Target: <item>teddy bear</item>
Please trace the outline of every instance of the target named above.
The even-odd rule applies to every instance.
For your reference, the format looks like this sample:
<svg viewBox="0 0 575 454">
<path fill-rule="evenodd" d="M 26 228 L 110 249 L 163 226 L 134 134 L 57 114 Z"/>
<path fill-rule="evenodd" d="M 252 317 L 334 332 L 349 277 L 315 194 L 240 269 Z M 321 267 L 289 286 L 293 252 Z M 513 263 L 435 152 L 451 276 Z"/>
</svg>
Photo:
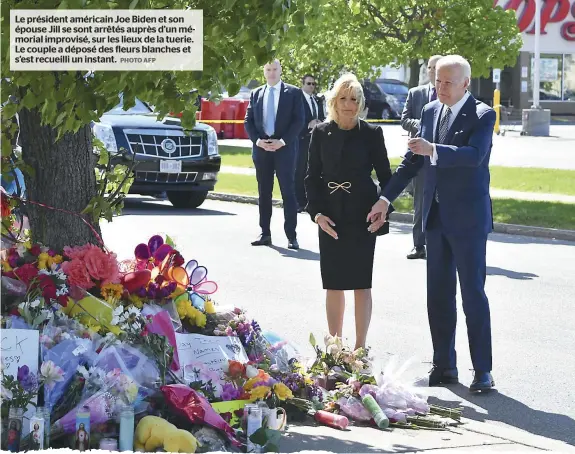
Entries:
<svg viewBox="0 0 575 454">
<path fill-rule="evenodd" d="M 162 418 L 154 416 L 146 416 L 139 421 L 137 428 L 136 426 L 134 445 L 136 451 L 154 452 L 159 448 L 163 448 L 165 452 L 186 453 L 194 453 L 199 445 L 198 441 L 190 432 L 179 429 L 175 426 Z"/>
</svg>

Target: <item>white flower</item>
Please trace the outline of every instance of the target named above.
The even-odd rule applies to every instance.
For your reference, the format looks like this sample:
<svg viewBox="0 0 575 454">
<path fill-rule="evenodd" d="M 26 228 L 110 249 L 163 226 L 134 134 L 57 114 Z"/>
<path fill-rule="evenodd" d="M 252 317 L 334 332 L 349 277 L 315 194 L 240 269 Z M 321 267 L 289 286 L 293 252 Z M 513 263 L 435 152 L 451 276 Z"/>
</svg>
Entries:
<svg viewBox="0 0 575 454">
<path fill-rule="evenodd" d="M 19 309 L 24 310 L 26 305 L 26 304 L 27 303 L 23 302 L 19 304 L 18 307 Z"/>
<path fill-rule="evenodd" d="M 337 356 L 340 352 L 340 351 L 339 347 L 335 344 L 329 344 L 326 349 L 326 353 L 327 353 L 333 356 Z"/>
<path fill-rule="evenodd" d="M 249 378 L 253 378 L 257 376 L 259 372 L 257 368 L 251 365 L 247 365 L 246 368 L 246 376 Z"/>
<path fill-rule="evenodd" d="M 127 308 L 128 317 L 133 315 L 137 317 L 140 316 L 141 312 L 141 310 L 132 305 Z"/>
<path fill-rule="evenodd" d="M 33 308 L 38 307 L 41 303 L 40 299 L 37 299 L 35 300 L 31 302 L 30 301 L 30 306 Z"/>
<path fill-rule="evenodd" d="M 5 385 L 1 385 L 1 399 L 4 400 L 10 400 L 14 397 L 13 396 L 12 392 L 8 389 L 3 386 Z"/>
<path fill-rule="evenodd" d="M 77 368 L 77 372 L 81 374 L 86 381 L 89 377 L 89 373 L 88 369 L 84 366 L 78 366 Z"/>
<path fill-rule="evenodd" d="M 64 371 L 52 361 L 48 360 L 41 364 L 40 372 L 41 376 L 44 383 L 49 389 L 53 389 L 56 383 L 64 380 Z"/>
</svg>

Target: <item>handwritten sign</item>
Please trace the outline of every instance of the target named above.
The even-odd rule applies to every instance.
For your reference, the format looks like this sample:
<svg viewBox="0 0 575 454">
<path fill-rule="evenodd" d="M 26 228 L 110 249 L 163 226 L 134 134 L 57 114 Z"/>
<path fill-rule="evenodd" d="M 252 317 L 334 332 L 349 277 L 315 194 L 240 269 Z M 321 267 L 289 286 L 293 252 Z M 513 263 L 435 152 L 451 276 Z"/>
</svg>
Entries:
<svg viewBox="0 0 575 454">
<path fill-rule="evenodd" d="M 35 330 L 11 329 L 2 329 L 1 336 L 2 341 L 0 345 L 1 356 L 5 369 L 3 374 L 17 376 L 18 367 L 25 365 L 29 367 L 31 373 L 37 374 L 39 361 L 39 331 Z"/>
<path fill-rule="evenodd" d="M 30 372 L 37 376 L 39 365 L 39 330 L 10 329 L 1 329 L 1 344 L 0 344 L 1 358 L 4 365 L 4 375 L 11 375 L 16 379 L 19 367 L 28 366 Z M 23 418 L 30 419 L 35 413 L 34 406 L 30 404 Z M 29 433 L 29 424 L 23 424 L 23 437 Z"/>
<path fill-rule="evenodd" d="M 177 346 L 181 370 L 182 374 L 186 366 L 200 363 L 206 366 L 209 371 L 217 373 L 221 377 L 223 373 L 224 366 L 228 363 L 228 360 L 235 360 L 246 364 L 249 360 L 241 342 L 238 337 L 216 336 L 207 336 L 196 334 L 186 334 L 176 333 Z"/>
</svg>

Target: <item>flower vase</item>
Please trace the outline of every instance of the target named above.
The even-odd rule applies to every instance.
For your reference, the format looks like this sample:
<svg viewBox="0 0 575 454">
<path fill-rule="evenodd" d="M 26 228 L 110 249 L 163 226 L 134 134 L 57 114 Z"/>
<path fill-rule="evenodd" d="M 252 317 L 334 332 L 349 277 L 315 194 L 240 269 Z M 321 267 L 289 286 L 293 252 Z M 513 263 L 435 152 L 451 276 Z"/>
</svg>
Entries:
<svg viewBox="0 0 575 454">
<path fill-rule="evenodd" d="M 8 427 L 6 443 L 6 449 L 11 452 L 20 452 L 20 443 L 22 431 L 23 423 L 23 417 L 26 409 L 22 408 L 15 408 L 11 407 L 9 410 L 8 423 Z"/>
</svg>

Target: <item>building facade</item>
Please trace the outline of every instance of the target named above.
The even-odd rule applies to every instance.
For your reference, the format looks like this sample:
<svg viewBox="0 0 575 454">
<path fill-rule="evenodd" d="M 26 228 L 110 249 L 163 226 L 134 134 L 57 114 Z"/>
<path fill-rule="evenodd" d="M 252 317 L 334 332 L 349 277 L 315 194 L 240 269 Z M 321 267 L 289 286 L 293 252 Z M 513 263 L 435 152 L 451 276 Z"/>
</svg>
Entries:
<svg viewBox="0 0 575 454">
<path fill-rule="evenodd" d="M 541 107 L 548 109 L 555 115 L 575 115 L 575 0 L 541 0 L 540 69 L 540 81 L 539 94 Z M 535 24 L 535 0 L 494 0 L 495 6 L 515 10 L 523 41 L 523 46 L 515 66 L 502 69 L 500 87 L 502 104 L 518 111 L 531 107 L 533 100 L 533 75 Z M 492 101 L 494 85 L 491 79 L 473 80 L 471 88 L 476 96 L 487 101 Z"/>
</svg>

